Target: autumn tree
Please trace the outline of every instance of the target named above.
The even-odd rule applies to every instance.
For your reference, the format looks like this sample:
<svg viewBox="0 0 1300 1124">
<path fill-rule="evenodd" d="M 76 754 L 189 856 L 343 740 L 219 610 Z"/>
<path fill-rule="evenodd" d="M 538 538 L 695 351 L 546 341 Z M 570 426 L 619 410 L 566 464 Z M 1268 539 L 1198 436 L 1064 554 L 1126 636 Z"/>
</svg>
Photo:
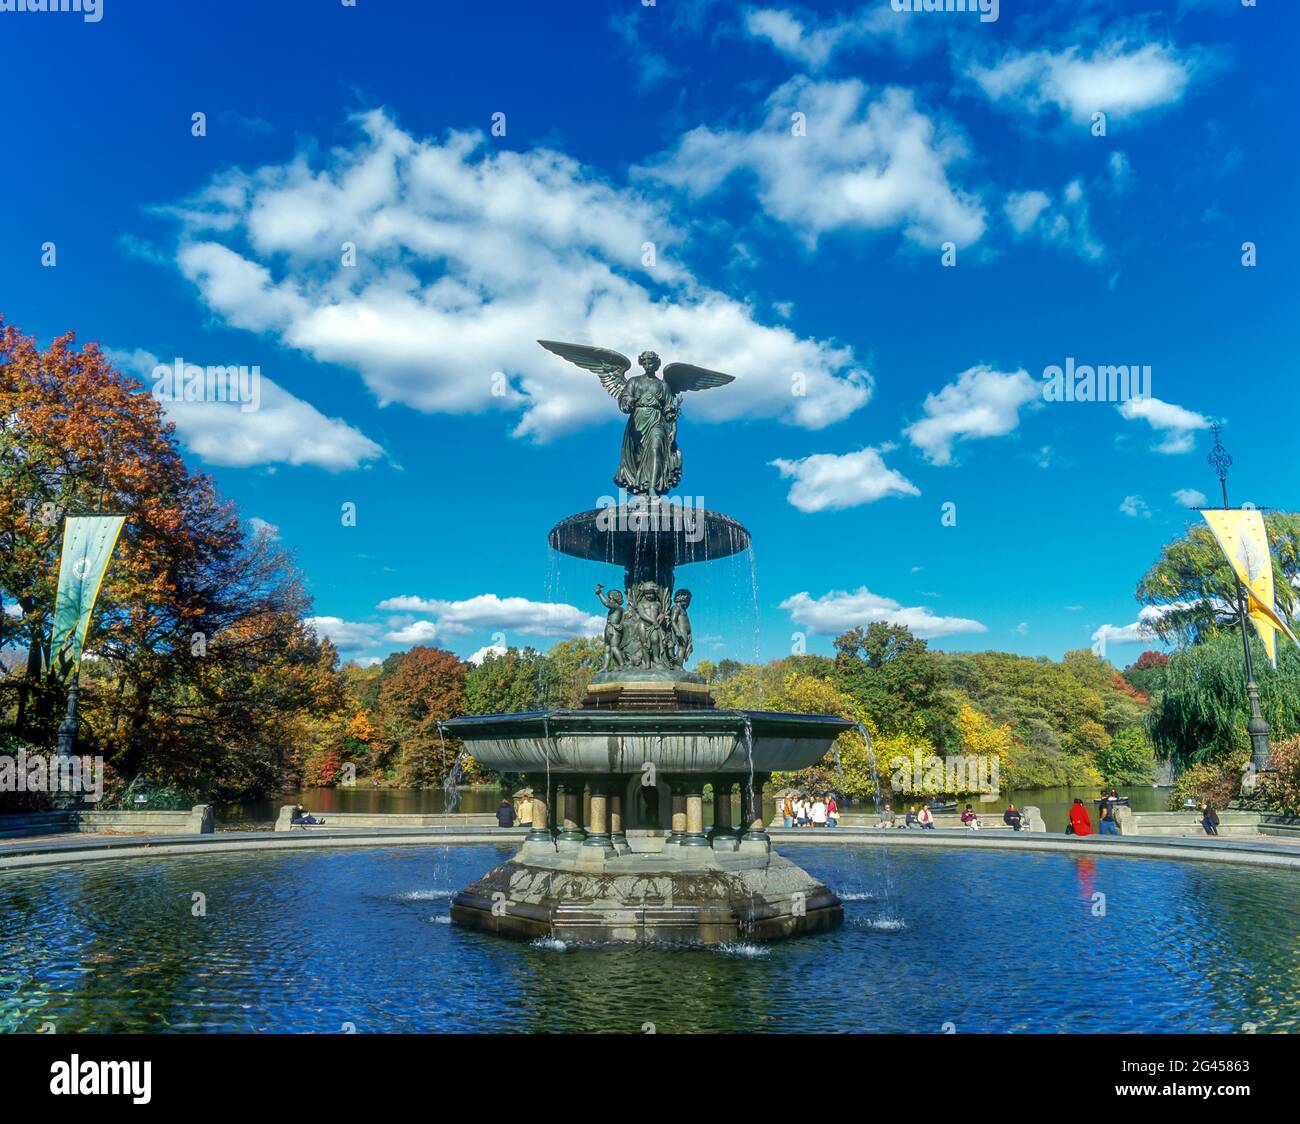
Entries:
<svg viewBox="0 0 1300 1124">
<path fill-rule="evenodd" d="M 378 711 L 386 738 L 396 759 L 398 782 L 407 787 L 433 787 L 440 783 L 451 767 L 460 748 L 459 742 L 443 735 L 437 723 L 464 714 L 464 696 L 467 665 L 450 652 L 442 649 L 418 646 L 385 661 L 378 701 Z"/>
</svg>

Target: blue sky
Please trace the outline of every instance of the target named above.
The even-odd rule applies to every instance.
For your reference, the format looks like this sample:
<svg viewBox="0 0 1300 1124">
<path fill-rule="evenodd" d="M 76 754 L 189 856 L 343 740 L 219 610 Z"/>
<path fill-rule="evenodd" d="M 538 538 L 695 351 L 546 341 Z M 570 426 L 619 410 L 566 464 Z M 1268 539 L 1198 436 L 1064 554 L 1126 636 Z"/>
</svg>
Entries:
<svg viewBox="0 0 1300 1124">
<path fill-rule="evenodd" d="M 874 619 L 899 619 L 940 647 L 1053 655 L 1106 638 L 1108 656 L 1124 665 L 1145 647 L 1132 588 L 1165 542 L 1189 524 L 1190 489 L 1215 499 L 1208 423 L 1223 421 L 1233 501 L 1296 510 L 1294 336 L 1297 287 L 1295 5 L 1265 0 L 1003 2 L 994 21 L 963 12 L 894 12 L 888 0 L 833 6 L 605 3 L 444 5 L 233 0 L 218 6 L 103 0 L 102 15 L 0 10 L 0 79 L 10 111 L 7 174 L 0 178 L 0 313 L 44 341 L 69 328 L 101 343 L 150 386 L 159 361 L 260 368 L 258 410 L 218 402 L 170 404 L 187 457 L 298 557 L 322 628 L 358 659 L 432 641 L 468 656 L 496 642 L 541 646 L 596 626 L 595 581 L 618 585 L 618 572 L 546 554 L 549 526 L 611 493 L 623 418 L 594 378 L 536 347 L 538 336 L 590 342 L 634 355 L 643 349 L 735 374 L 733 386 L 687 396 L 679 437 L 686 465 L 680 491 L 742 521 L 754 534 L 757 598 L 744 558 L 678 574 L 696 593 L 697 656 L 780 657 L 798 632 L 824 653 L 839 630 Z M 1043 372 L 1066 362 L 1151 366 L 1151 397 L 1130 403 L 1044 401 Z"/>
</svg>

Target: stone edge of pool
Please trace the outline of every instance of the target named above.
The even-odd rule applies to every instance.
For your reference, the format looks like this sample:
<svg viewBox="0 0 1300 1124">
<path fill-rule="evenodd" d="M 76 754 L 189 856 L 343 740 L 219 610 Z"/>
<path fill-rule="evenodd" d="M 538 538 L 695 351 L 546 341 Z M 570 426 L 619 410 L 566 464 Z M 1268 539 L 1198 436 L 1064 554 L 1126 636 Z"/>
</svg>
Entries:
<svg viewBox="0 0 1300 1124">
<path fill-rule="evenodd" d="M 480 829 L 471 827 L 454 829 L 361 828 L 294 832 L 226 832 L 202 835 L 170 835 L 43 839 L 0 843 L 0 871 L 113 859 L 275 850 L 479 844 L 517 846 L 525 834 L 523 829 Z M 1300 869 L 1300 847 L 1258 841 L 1146 836 L 1111 837 L 1091 836 L 1082 838 L 1047 832 L 982 834 L 959 828 L 910 833 L 905 838 L 879 829 L 843 827 L 822 832 L 782 828 L 769 829 L 773 842 L 799 846 L 858 845 L 913 847 L 954 847 L 983 850 L 1049 852 L 1215 862 Z"/>
</svg>

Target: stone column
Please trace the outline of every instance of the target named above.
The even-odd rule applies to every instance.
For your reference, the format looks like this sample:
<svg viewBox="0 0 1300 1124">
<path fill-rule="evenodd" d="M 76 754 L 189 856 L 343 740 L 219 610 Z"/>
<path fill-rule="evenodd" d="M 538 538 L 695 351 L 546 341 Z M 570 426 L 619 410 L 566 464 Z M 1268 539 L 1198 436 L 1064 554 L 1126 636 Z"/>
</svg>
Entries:
<svg viewBox="0 0 1300 1124">
<path fill-rule="evenodd" d="M 531 829 L 525 837 L 525 842 L 551 842 L 551 836 L 548 826 L 548 804 L 551 796 L 547 788 L 547 779 L 544 775 L 538 778 L 529 778 L 533 792 L 532 802 L 533 812 Z"/>
<path fill-rule="evenodd" d="M 586 839 L 581 826 L 582 806 L 582 784 L 569 779 L 560 786 L 562 811 L 561 830 L 557 836 L 557 842 L 566 843 L 581 843 Z"/>
<path fill-rule="evenodd" d="M 668 787 L 671 794 L 671 834 L 664 846 L 679 846 L 686 836 L 686 798 L 682 779 L 675 777 L 661 778 L 664 784 Z"/>
<path fill-rule="evenodd" d="M 707 847 L 708 843 L 703 826 L 703 778 L 697 775 L 684 778 L 683 785 L 685 796 L 685 834 L 681 841 L 682 846 L 691 847 Z"/>
<path fill-rule="evenodd" d="M 609 794 L 607 781 L 595 779 L 590 783 L 590 805 L 587 837 L 583 846 L 613 851 L 607 818 Z"/>
<path fill-rule="evenodd" d="M 707 837 L 711 840 L 732 836 L 731 823 L 731 795 L 734 782 L 729 777 L 717 776 L 712 779 L 713 789 L 713 826 Z"/>
<path fill-rule="evenodd" d="M 770 843 L 770 838 L 765 830 L 762 808 L 762 788 L 767 778 L 766 774 L 757 773 L 752 776 L 745 775 L 742 781 L 742 821 L 744 825 L 742 837 L 743 842 Z"/>
<path fill-rule="evenodd" d="M 611 844 L 621 853 L 625 853 L 631 849 L 625 833 L 622 813 L 623 791 L 623 778 L 615 776 L 610 792 L 609 816 Z"/>
</svg>

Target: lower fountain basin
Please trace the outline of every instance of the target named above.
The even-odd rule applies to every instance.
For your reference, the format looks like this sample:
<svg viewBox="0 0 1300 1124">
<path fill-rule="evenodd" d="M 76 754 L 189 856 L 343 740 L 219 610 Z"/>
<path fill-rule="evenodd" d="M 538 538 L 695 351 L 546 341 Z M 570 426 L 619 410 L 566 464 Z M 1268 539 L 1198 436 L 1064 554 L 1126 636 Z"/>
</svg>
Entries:
<svg viewBox="0 0 1300 1124">
<path fill-rule="evenodd" d="M 639 772 L 647 762 L 668 774 L 719 773 L 749 774 L 801 770 L 821 760 L 839 734 L 854 727 L 852 722 L 837 716 L 734 710 L 688 710 L 646 711 L 561 710 L 463 717 L 442 723 L 446 734 L 460 739 L 476 760 L 497 771 L 519 773 L 629 774 Z"/>
</svg>

